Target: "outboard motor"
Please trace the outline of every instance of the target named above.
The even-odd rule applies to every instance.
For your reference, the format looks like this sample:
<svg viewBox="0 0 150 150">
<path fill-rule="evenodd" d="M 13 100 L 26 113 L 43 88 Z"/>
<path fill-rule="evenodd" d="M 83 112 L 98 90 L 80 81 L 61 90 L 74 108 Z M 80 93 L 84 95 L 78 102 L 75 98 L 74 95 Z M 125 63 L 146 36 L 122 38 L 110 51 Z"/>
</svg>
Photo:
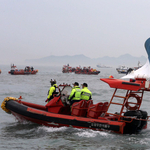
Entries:
<svg viewBox="0 0 150 150">
<path fill-rule="evenodd" d="M 142 115 L 142 119 L 145 119 L 145 121 L 143 120 L 141 120 L 141 124 L 138 128 L 139 131 L 143 130 L 142 129 L 147 127 L 147 120 L 146 122 L 148 115 L 148 113 L 147 112 L 142 110 L 137 110 L 140 111 Z"/>
<path fill-rule="evenodd" d="M 124 113 L 124 116 L 129 117 L 131 118 L 123 118 L 123 120 L 128 121 L 131 123 L 126 122 L 126 124 L 124 128 L 124 134 L 135 134 L 139 132 L 141 127 L 141 120 L 137 120 L 139 119 L 143 119 L 141 118 L 143 117 L 141 111 L 137 110 L 133 111 L 128 111 Z M 131 121 L 133 122 L 130 122 Z"/>
</svg>

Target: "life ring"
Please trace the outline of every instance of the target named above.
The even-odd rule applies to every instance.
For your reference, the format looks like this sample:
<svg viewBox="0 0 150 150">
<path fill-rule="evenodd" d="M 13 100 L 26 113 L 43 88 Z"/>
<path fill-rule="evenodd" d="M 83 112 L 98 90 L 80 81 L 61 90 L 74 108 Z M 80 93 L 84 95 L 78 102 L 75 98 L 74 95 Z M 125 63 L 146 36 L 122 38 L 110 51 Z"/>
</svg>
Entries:
<svg viewBox="0 0 150 150">
<path fill-rule="evenodd" d="M 130 101 L 129 103 L 127 99 L 127 103 L 126 101 L 125 105 L 128 110 L 137 110 L 139 107 L 141 103 L 141 97 L 136 94 L 133 94 L 133 93 L 129 95 L 128 100 L 131 96 L 132 97 L 136 98 L 137 102 L 135 105 L 136 106 L 133 106 L 129 105 Z"/>
</svg>

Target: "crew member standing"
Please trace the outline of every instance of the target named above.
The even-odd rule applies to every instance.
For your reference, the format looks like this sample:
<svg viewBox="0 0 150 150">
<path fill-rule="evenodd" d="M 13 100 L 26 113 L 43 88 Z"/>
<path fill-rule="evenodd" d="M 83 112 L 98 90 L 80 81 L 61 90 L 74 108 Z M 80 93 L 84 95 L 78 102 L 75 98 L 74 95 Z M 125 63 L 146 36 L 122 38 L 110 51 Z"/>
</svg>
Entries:
<svg viewBox="0 0 150 150">
<path fill-rule="evenodd" d="M 51 78 L 50 84 L 51 82 L 51 86 L 48 92 L 47 100 L 44 102 L 49 102 L 50 100 L 54 98 L 54 94 L 58 94 L 58 88 L 56 82 L 56 80 L 52 80 Z"/>
<path fill-rule="evenodd" d="M 79 86 L 79 84 L 80 83 L 76 82 L 73 84 L 74 86 L 72 89 L 72 90 L 68 99 L 70 101 L 70 105 L 71 105 L 75 102 L 79 102 L 81 99 L 81 90 Z"/>
<path fill-rule="evenodd" d="M 89 91 L 87 83 L 83 83 L 82 85 L 81 94 L 81 100 L 88 100 L 92 99 L 92 94 L 90 90 Z"/>
</svg>

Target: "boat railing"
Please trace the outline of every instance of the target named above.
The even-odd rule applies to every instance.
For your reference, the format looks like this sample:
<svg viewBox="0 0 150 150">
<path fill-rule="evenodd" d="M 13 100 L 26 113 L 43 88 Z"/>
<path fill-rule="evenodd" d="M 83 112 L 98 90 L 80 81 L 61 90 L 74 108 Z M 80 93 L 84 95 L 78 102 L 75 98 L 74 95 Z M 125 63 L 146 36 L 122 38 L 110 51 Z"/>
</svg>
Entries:
<svg viewBox="0 0 150 150">
<path fill-rule="evenodd" d="M 117 94 L 116 95 L 117 89 L 118 88 L 116 88 L 111 99 L 106 112 L 106 115 L 115 115 L 117 114 L 108 113 L 108 110 L 111 104 L 118 105 L 122 106 L 121 107 L 121 109 L 118 116 L 118 121 L 122 121 L 122 117 L 126 118 L 126 117 L 122 115 L 125 113 L 125 109 L 127 110 L 131 110 L 135 108 L 135 109 L 139 110 L 139 108 L 140 108 L 143 96 L 144 90 L 135 91 L 129 90 L 127 90 L 125 96 L 121 96 Z M 130 101 L 129 103 L 128 99 L 131 97 L 135 97 L 135 99 L 137 95 L 138 96 L 137 100 L 137 103 L 132 101 L 132 102 Z M 124 99 L 120 102 L 114 102 L 114 97 Z M 133 107 L 132 107 L 128 104 L 134 105 Z M 129 118 L 128 116 L 127 118 Z M 138 92 L 138 95 L 137 94 Z M 127 106 L 128 105 L 128 108 Z"/>
</svg>

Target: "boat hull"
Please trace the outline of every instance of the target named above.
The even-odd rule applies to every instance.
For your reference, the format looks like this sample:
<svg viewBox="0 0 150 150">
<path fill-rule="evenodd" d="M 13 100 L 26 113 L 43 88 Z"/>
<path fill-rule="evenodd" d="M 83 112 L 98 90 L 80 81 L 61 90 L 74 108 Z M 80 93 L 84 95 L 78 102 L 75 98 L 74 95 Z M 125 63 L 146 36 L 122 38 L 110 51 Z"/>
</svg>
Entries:
<svg viewBox="0 0 150 150">
<path fill-rule="evenodd" d="M 76 71 L 75 70 L 75 74 L 82 74 L 93 75 L 97 75 L 101 72 L 100 71 L 94 72 L 82 72 L 78 71 L 80 72 Z"/>
<path fill-rule="evenodd" d="M 11 70 L 10 72 L 9 70 L 9 74 L 14 75 L 26 75 L 35 74 L 39 71 L 38 70 L 30 71 L 31 72 L 27 71 L 22 70 L 18 71 Z"/>
<path fill-rule="evenodd" d="M 125 124 L 126 123 L 122 122 L 108 120 L 105 118 L 97 119 L 82 117 L 68 115 L 52 113 L 45 110 L 42 110 L 35 108 L 23 105 L 24 104 L 17 103 L 19 102 L 12 100 L 10 100 L 6 102 L 6 108 L 9 109 L 12 114 L 20 121 L 26 120 L 43 125 L 47 126 L 56 127 L 67 126 L 67 127 L 71 126 L 75 128 L 81 128 L 97 130 L 107 130 L 123 134 L 123 132 Z M 31 103 L 32 107 L 34 104 Z M 43 106 L 42 106 L 43 108 L 45 107 Z"/>
</svg>

